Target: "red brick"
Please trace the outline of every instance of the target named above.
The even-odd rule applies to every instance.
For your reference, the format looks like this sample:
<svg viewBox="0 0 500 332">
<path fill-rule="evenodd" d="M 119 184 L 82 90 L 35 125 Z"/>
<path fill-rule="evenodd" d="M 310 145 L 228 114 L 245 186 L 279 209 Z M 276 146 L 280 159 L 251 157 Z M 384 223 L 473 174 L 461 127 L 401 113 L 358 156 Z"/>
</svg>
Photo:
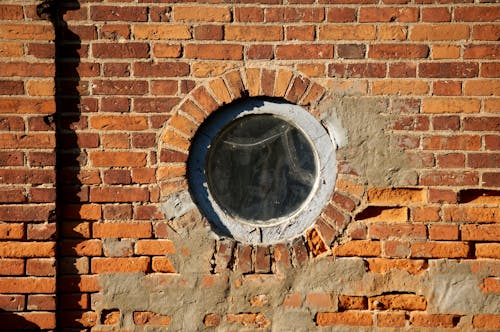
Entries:
<svg viewBox="0 0 500 332">
<path fill-rule="evenodd" d="M 498 25 L 494 24 L 487 24 L 483 25 L 474 25 L 473 28 L 473 39 L 478 40 L 488 40 L 495 41 L 499 39 L 500 37 L 500 28 Z"/>
<path fill-rule="evenodd" d="M 368 56 L 369 58 L 382 59 L 410 59 L 427 58 L 429 54 L 429 50 L 428 46 L 424 45 L 414 45 L 410 44 L 406 45 L 388 44 L 378 44 L 374 45 L 371 45 L 369 49 Z"/>
<path fill-rule="evenodd" d="M 484 6 L 463 6 L 455 8 L 454 13 L 454 17 L 456 21 L 460 21 L 473 22 L 481 21 L 492 22 L 499 19 L 500 15 L 500 10 L 498 7 Z"/>
<path fill-rule="evenodd" d="M 340 23 L 355 22 L 356 20 L 357 15 L 356 10 L 355 8 L 347 8 L 337 7 L 335 8 L 327 8 L 326 17 L 326 21 L 329 22 L 336 22 Z"/>
<path fill-rule="evenodd" d="M 94 57 L 101 58 L 148 58 L 149 48 L 148 44 L 144 43 L 136 43 L 130 42 L 128 43 L 94 43 L 92 46 L 92 50 Z"/>
<path fill-rule="evenodd" d="M 97 95 L 145 95 L 148 91 L 148 84 L 146 81 L 134 80 L 95 80 L 94 82 L 93 93 Z"/>
<path fill-rule="evenodd" d="M 33 329 L 34 324 L 37 329 L 54 329 L 56 326 L 56 317 L 54 312 L 45 312 L 41 311 L 39 312 L 25 312 L 17 313 L 16 315 L 19 319 L 12 319 L 12 314 L 6 313 L 0 313 L 0 321 L 2 321 L 2 328 L 12 330 L 28 330 Z"/>
<path fill-rule="evenodd" d="M 185 76 L 189 73 L 190 69 L 188 64 L 183 62 L 159 62 L 155 63 L 151 62 L 142 62 L 133 64 L 134 71 L 134 75 L 138 77 L 155 77 L 160 75 L 166 77 L 178 77 Z"/>
<path fill-rule="evenodd" d="M 466 46 L 463 55 L 464 59 L 496 59 L 500 58 L 500 46 L 496 45 L 470 45 Z"/>
<path fill-rule="evenodd" d="M 90 6 L 90 15 L 92 20 L 101 21 L 125 21 L 140 22 L 147 21 L 147 7 L 140 7 L 136 6 L 132 7 L 105 6 L 104 6 Z"/>
<path fill-rule="evenodd" d="M 423 7 L 425 8 L 421 8 L 421 18 L 423 22 L 447 22 L 451 21 L 451 13 L 449 8 L 445 7 Z"/>
<path fill-rule="evenodd" d="M 392 7 L 361 7 L 359 11 L 359 21 L 364 23 L 369 22 L 376 22 L 374 23 L 383 22 L 416 22 L 418 19 L 419 11 L 417 7 L 408 7 L 404 8 Z"/>
<path fill-rule="evenodd" d="M 49 294 L 51 295 L 28 295 L 27 304 L 27 309 L 29 310 L 40 311 L 47 310 L 54 311 L 56 308 L 56 300 L 55 295 Z"/>
<path fill-rule="evenodd" d="M 237 7 L 235 8 L 234 9 L 234 20 L 237 22 L 263 22 L 264 17 L 263 13 L 263 9 L 258 7 Z"/>
<path fill-rule="evenodd" d="M 448 63 L 421 63 L 419 66 L 419 77 L 440 78 L 466 78 L 477 77 L 479 73 L 479 65 L 476 63 L 459 63 L 452 62 Z"/>
</svg>

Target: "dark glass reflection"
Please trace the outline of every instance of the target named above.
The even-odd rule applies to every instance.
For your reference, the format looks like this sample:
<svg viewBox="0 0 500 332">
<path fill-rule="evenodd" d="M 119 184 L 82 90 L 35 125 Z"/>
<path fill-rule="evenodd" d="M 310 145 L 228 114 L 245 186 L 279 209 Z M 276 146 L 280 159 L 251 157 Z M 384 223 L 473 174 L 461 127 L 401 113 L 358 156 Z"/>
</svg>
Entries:
<svg viewBox="0 0 500 332">
<path fill-rule="evenodd" d="M 298 209 L 308 196 L 314 184 L 316 175 L 316 166 L 314 154 L 311 144 L 300 130 L 283 120 L 272 115 L 248 115 L 233 121 L 217 135 L 209 149 L 207 157 L 207 176 L 209 189 L 217 203 L 230 215 L 249 220 L 267 220 L 287 215 Z"/>
</svg>

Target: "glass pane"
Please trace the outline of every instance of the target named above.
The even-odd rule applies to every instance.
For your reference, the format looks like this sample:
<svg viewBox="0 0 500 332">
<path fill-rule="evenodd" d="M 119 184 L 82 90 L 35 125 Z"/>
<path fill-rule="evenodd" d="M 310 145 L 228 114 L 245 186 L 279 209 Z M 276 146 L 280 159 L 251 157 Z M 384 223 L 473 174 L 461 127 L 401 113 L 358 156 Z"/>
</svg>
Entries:
<svg viewBox="0 0 500 332">
<path fill-rule="evenodd" d="M 287 122 L 272 115 L 249 115 L 237 119 L 232 122 L 217 135 L 208 151 L 207 162 L 207 176 L 209 189 L 217 203 L 229 214 L 248 220 L 256 220 L 263 221 L 288 215 L 298 209 L 310 194 L 317 174 L 315 158 L 312 146 L 308 140 L 301 131 Z"/>
</svg>

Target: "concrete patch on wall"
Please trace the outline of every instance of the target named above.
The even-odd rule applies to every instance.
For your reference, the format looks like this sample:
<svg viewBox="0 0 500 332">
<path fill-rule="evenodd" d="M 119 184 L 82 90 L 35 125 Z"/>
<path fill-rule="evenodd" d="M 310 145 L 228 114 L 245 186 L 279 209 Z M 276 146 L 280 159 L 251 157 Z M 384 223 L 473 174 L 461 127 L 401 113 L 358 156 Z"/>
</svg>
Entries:
<svg viewBox="0 0 500 332">
<path fill-rule="evenodd" d="M 384 98 L 353 96 L 343 96 L 331 95 L 323 100 L 319 107 L 322 119 L 334 123 L 340 121 L 340 126 L 347 130 L 347 142 L 342 145 L 337 152 L 338 164 L 347 163 L 357 174 L 366 179 L 368 186 L 396 186 L 415 185 L 417 178 L 416 172 L 411 169 L 408 157 L 403 148 L 399 147 L 390 137 L 389 132 L 394 116 L 389 113 L 389 100 Z"/>
</svg>

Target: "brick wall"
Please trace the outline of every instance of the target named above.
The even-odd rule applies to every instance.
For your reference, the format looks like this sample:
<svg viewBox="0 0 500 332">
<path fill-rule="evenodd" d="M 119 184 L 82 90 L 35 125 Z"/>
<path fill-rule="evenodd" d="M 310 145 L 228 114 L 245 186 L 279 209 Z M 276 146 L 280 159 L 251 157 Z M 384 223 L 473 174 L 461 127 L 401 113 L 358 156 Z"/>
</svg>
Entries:
<svg viewBox="0 0 500 332">
<path fill-rule="evenodd" d="M 140 330 L 149 326 L 162 326 L 172 330 L 243 329 L 310 330 L 325 326 L 361 329 L 370 327 L 484 329 L 500 329 L 500 308 L 499 102 L 500 7 L 487 1 L 369 0 L 155 1 L 77 1 L 51 2 L 29 1 L 4 1 L 0 6 L 0 320 L 7 328 L 81 330 Z M 384 126 L 372 125 L 403 153 L 406 178 L 397 182 L 372 181 L 368 171 L 340 154 L 335 192 L 318 220 L 303 236 L 286 244 L 252 246 L 212 237 L 207 223 L 195 206 L 171 218 L 162 212 L 161 203 L 187 189 L 186 164 L 191 140 L 200 124 L 220 107 L 246 96 L 278 97 L 301 105 L 319 118 L 327 110 L 347 100 L 353 105 L 383 105 Z"/>
</svg>

